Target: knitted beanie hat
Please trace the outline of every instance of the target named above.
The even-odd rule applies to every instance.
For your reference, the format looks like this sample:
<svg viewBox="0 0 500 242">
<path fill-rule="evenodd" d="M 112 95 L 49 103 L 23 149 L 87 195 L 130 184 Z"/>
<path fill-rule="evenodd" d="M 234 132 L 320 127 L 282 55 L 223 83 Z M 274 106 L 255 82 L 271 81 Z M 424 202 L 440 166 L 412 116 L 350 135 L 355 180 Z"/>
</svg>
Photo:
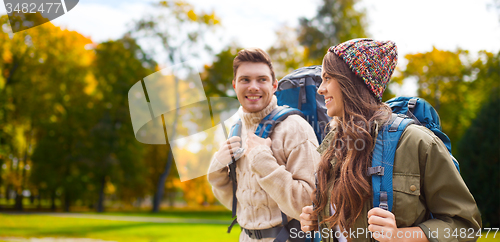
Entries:
<svg viewBox="0 0 500 242">
<path fill-rule="evenodd" d="M 383 93 L 397 64 L 397 48 L 394 42 L 390 41 L 377 41 L 370 39 L 353 39 L 329 48 L 329 51 L 335 54 L 344 60 L 355 74 L 362 78 L 369 89 L 381 101 Z"/>
</svg>

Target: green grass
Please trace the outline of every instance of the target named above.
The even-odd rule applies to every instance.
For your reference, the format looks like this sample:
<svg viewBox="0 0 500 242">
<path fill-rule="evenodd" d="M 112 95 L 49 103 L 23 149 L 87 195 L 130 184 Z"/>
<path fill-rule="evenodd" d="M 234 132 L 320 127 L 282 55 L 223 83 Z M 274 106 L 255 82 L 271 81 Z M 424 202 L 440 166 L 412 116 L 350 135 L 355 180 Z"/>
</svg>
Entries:
<svg viewBox="0 0 500 242">
<path fill-rule="evenodd" d="M 231 234 L 226 234 L 227 225 L 205 224 L 179 224 L 135 222 L 111 221 L 95 219 L 77 218 L 54 217 L 42 215 L 26 215 L 0 214 L 0 237 L 22 237 L 26 238 L 35 237 L 92 238 L 97 239 L 119 241 L 153 241 L 157 242 L 166 241 L 170 242 L 179 241 L 237 241 L 239 236 L 240 228 L 235 226 Z"/>
<path fill-rule="evenodd" d="M 148 211 L 138 212 L 107 212 L 103 215 L 124 216 L 131 216 L 152 217 L 178 218 L 195 219 L 193 218 L 200 219 L 210 219 L 227 220 L 231 220 L 231 211 L 227 210 L 200 211 L 173 210 L 171 211 L 161 211 L 157 213 L 153 213 Z M 101 214 L 94 212 L 87 212 L 84 214 Z"/>
<path fill-rule="evenodd" d="M 238 241 L 240 230 L 237 224 L 230 235 L 226 233 L 228 224 L 194 224 L 178 223 L 174 224 L 168 223 L 130 222 L 120 221 L 113 221 L 85 218 L 54 217 L 45 215 L 13 214 L 0 214 L 0 237 L 16 237 L 31 238 L 35 237 L 39 238 L 46 237 L 69 238 L 88 238 L 115 241 L 162 242 L 189 241 Z M 105 213 L 105 215 L 126 216 L 141 216 L 179 218 L 221 219 L 226 220 L 230 219 L 230 215 L 223 211 L 188 211 L 178 210 L 169 212 L 161 212 L 158 214 L 154 214 L 147 212 L 135 212 L 129 213 L 121 212 Z M 497 233 L 496 238 L 493 238 L 494 230 L 486 238 L 486 233 L 483 233 L 483 237 L 477 240 L 480 242 L 500 242 L 500 233 Z"/>
<path fill-rule="evenodd" d="M 500 232 L 497 233 L 495 237 L 495 230 L 493 230 L 488 233 L 488 234 L 485 232 L 482 233 L 482 237 L 478 239 L 478 242 L 499 242 L 500 240 Z"/>
</svg>

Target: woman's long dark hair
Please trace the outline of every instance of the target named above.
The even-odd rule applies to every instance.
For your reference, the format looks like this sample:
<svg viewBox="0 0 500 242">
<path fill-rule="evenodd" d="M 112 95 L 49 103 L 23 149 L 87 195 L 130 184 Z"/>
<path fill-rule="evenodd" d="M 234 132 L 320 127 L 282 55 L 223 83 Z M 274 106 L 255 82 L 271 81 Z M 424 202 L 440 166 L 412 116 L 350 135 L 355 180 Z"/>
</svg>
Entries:
<svg viewBox="0 0 500 242">
<path fill-rule="evenodd" d="M 334 215 L 326 218 L 322 222 L 329 222 L 331 227 L 337 225 L 346 230 L 352 227 L 355 221 L 361 214 L 364 203 L 372 196 L 370 178 L 367 174 L 367 169 L 371 164 L 371 154 L 374 147 L 374 138 L 372 134 L 373 125 L 376 119 L 381 125 L 390 118 L 390 108 L 385 104 L 379 101 L 369 90 L 362 79 L 353 73 L 345 62 L 334 53 L 328 52 L 325 56 L 323 62 L 323 70 L 338 82 L 341 90 L 344 106 L 343 116 L 333 118 L 330 125 L 337 130 L 328 150 L 323 153 L 318 172 L 318 186 L 312 196 L 314 203 L 318 205 L 313 214 L 320 214 L 325 208 L 331 204 L 335 211 Z M 331 163 L 332 159 L 338 159 L 333 168 Z M 328 196 L 332 201 L 328 205 Z"/>
</svg>

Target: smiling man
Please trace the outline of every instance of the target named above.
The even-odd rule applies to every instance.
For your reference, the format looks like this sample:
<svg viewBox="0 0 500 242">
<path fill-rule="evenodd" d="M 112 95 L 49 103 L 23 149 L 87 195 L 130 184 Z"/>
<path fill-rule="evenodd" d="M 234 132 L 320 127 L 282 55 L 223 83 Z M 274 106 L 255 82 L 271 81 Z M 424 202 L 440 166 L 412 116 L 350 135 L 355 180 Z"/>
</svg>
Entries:
<svg viewBox="0 0 500 242">
<path fill-rule="evenodd" d="M 273 241 L 278 235 L 282 229 L 282 212 L 287 215 L 287 220 L 299 219 L 302 207 L 311 204 L 311 194 L 314 189 L 314 173 L 320 158 L 319 154 L 316 150 L 318 143 L 314 131 L 307 121 L 298 115 L 291 115 L 277 125 L 269 138 L 265 139 L 259 137 L 254 134 L 260 121 L 278 107 L 276 98 L 274 94 L 278 85 L 269 56 L 262 49 L 246 49 L 240 51 L 233 61 L 233 86 L 241 106 L 238 112 L 242 122 L 241 137 L 231 137 L 223 143 L 211 162 L 208 177 L 215 195 L 224 206 L 231 209 L 233 201 L 233 182 L 228 175 L 229 170 L 228 166 L 233 162 L 232 153 L 236 156 L 236 193 L 237 220 L 243 230 L 240 236 L 240 241 Z M 237 157 L 243 148 L 244 154 Z"/>
</svg>

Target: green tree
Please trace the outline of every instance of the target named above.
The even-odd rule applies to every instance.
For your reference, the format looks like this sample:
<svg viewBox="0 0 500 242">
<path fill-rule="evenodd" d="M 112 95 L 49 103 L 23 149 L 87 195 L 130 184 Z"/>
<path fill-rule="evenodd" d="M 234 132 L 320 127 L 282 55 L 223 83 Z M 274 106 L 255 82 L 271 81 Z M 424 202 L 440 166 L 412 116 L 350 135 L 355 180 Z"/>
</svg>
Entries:
<svg viewBox="0 0 500 242">
<path fill-rule="evenodd" d="M 462 171 L 462 175 L 476 201 L 482 216 L 483 227 L 500 227 L 500 192 L 500 127 L 497 122 L 500 118 L 500 89 L 496 87 L 491 90 L 490 94 L 487 101 L 481 108 L 477 116 L 467 130 L 458 144 L 457 157 L 460 162 L 460 167 Z"/>
<path fill-rule="evenodd" d="M 236 55 L 240 48 L 229 46 L 224 49 L 216 55 L 214 62 L 210 65 L 205 65 L 205 69 L 202 75 L 202 81 L 204 88 L 207 97 L 226 97 L 230 96 L 235 97 L 235 94 L 231 92 L 232 88 L 233 72 L 232 67 L 233 61 Z"/>
<path fill-rule="evenodd" d="M 310 65 L 315 64 L 320 65 L 324 55 L 329 47 L 351 39 L 367 37 L 366 27 L 367 27 L 366 15 L 364 11 L 356 9 L 357 0 L 323 0 L 322 4 L 319 8 L 316 16 L 311 19 L 303 18 L 299 20 L 300 24 L 298 38 L 299 42 L 305 49 L 304 55 L 307 61 L 305 65 Z"/>
<path fill-rule="evenodd" d="M 474 95 L 473 86 L 481 81 L 474 75 L 472 58 L 467 51 L 459 50 L 454 52 L 441 50 L 434 48 L 431 52 L 413 54 L 409 54 L 405 56 L 408 62 L 406 68 L 402 71 L 400 76 L 393 78 L 398 82 L 403 83 L 405 78 L 416 78 L 418 86 L 418 96 L 428 101 L 439 113 L 443 130 L 449 137 L 452 143 L 453 148 L 473 119 L 478 106 L 481 102 L 481 97 Z"/>
<path fill-rule="evenodd" d="M 142 160 L 143 156 L 143 146 L 136 141 L 130 120 L 130 115 L 128 107 L 128 92 L 131 86 L 144 77 L 156 71 L 156 63 L 148 57 L 134 39 L 126 36 L 119 40 L 101 43 L 95 49 L 96 57 L 92 65 L 96 83 L 96 87 L 93 94 L 97 99 L 92 112 L 88 114 L 89 118 L 94 117 L 95 125 L 89 130 L 91 143 L 87 144 L 89 157 L 86 162 L 95 177 L 95 183 L 99 188 L 97 204 L 97 212 L 104 211 L 104 194 L 107 183 L 112 182 L 117 190 L 118 196 L 121 200 L 130 201 L 131 198 L 145 195 L 144 186 L 144 178 L 146 174 L 145 164 Z"/>
<path fill-rule="evenodd" d="M 289 73 L 298 68 L 307 65 L 308 61 L 307 52 L 306 54 L 304 46 L 301 46 L 298 39 L 297 32 L 296 28 L 285 25 L 276 31 L 277 40 L 267 51 L 269 54 L 273 63 L 273 66 L 275 70 L 276 78 L 279 80 Z"/>
</svg>

